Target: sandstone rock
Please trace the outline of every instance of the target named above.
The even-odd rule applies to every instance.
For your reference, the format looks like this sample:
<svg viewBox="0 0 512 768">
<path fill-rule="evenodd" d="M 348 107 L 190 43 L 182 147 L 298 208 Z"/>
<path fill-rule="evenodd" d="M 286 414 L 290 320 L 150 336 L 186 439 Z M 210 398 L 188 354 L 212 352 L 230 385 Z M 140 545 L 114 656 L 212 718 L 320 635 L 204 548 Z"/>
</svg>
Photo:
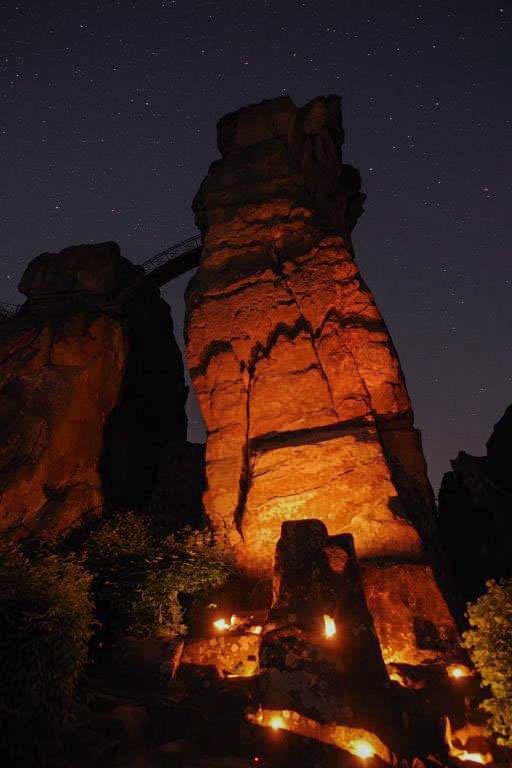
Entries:
<svg viewBox="0 0 512 768">
<path fill-rule="evenodd" d="M 481 593 L 487 580 L 512 576 L 512 532 L 509 519 L 512 499 L 512 485 L 509 467 L 512 447 L 512 406 L 508 407 L 500 421 L 495 426 L 487 445 L 487 456 L 476 457 L 461 451 L 452 462 L 452 471 L 444 475 L 439 494 L 439 527 L 442 541 L 449 559 L 461 604 L 461 613 L 467 601 L 472 600 Z"/>
<path fill-rule="evenodd" d="M 388 678 L 365 599 L 352 537 L 346 534 L 329 538 L 324 524 L 318 520 L 284 522 L 276 553 L 273 606 L 263 631 L 260 661 L 262 672 L 260 679 L 261 704 L 264 721 L 271 711 L 280 721 L 280 727 L 310 736 L 299 724 L 305 717 L 323 730 L 321 739 L 349 750 L 349 741 L 343 742 L 343 734 L 352 739 L 358 730 L 378 754 L 383 744 L 393 751 L 403 747 L 401 730 L 393 702 Z M 327 637 L 328 628 L 336 632 Z"/>
<path fill-rule="evenodd" d="M 367 602 L 374 619 L 385 663 L 411 663 L 411 649 L 417 649 L 415 653 L 424 662 L 434 662 L 457 655 L 458 636 L 454 622 L 434 577 L 432 570 L 428 565 L 410 564 L 381 564 L 377 567 L 371 563 L 364 563 L 362 567 L 362 576 Z"/>
<path fill-rule="evenodd" d="M 223 158 L 213 163 L 194 202 L 196 220 L 203 233 L 204 244 L 200 267 L 187 288 L 186 354 L 196 394 L 207 428 L 205 509 L 218 536 L 234 545 L 241 569 L 255 577 L 270 576 L 274 551 L 282 522 L 312 517 L 322 519 L 331 534 L 353 532 L 358 557 L 379 568 L 384 559 L 428 563 L 426 552 L 434 539 L 433 494 L 428 482 L 419 433 L 414 428 L 410 402 L 394 346 L 374 300 L 355 264 L 351 235 L 364 201 L 358 171 L 342 162 L 340 149 L 343 133 L 338 97 L 317 98 L 299 110 L 288 97 L 253 105 L 220 120 L 217 140 Z M 408 649 L 411 664 L 422 660 L 423 653 L 415 646 Z"/>
<path fill-rule="evenodd" d="M 114 241 L 93 245 L 87 244 L 69 247 L 58 253 L 42 253 L 30 262 L 22 277 L 18 287 L 21 292 L 26 295 L 31 309 L 34 309 L 36 304 L 52 297 L 62 299 L 64 294 L 73 294 L 76 300 L 85 295 L 104 298 L 113 297 L 122 286 L 140 273 L 141 268 L 134 265 L 127 259 L 121 256 L 119 246 Z"/>
<path fill-rule="evenodd" d="M 64 319 L 33 324 L 21 317 L 0 326 L 0 377 L 2 397 L 0 417 L 3 439 L 0 449 L 0 481 L 1 485 L 0 530 L 21 537 L 30 532 L 59 534 L 77 524 L 85 514 L 93 512 L 103 504 L 102 481 L 97 467 L 103 450 L 103 432 L 108 417 L 119 401 L 126 356 L 126 342 L 120 321 L 101 314 L 80 313 Z"/>
<path fill-rule="evenodd" d="M 180 669 L 187 666 L 208 667 L 215 667 L 221 677 L 248 677 L 257 673 L 260 642 L 259 635 L 248 632 L 240 634 L 231 633 L 210 637 L 190 639 L 186 639 L 180 661 Z"/>
<path fill-rule="evenodd" d="M 3 438 L 0 448 L 0 534 L 21 538 L 29 534 L 53 536 L 67 532 L 85 518 L 100 511 L 104 503 L 137 504 L 150 496 L 163 448 L 169 440 L 182 445 L 186 436 L 185 398 L 182 362 L 173 336 L 170 310 L 155 292 L 142 291 L 122 316 L 110 313 L 94 298 L 98 292 L 111 293 L 137 268 L 121 257 L 115 243 L 69 248 L 59 254 L 45 254 L 35 259 L 28 267 L 19 285 L 29 297 L 20 314 L 0 325 L 0 422 Z M 82 291 L 80 300 L 70 291 Z M 43 296 L 52 293 L 51 303 Z M 86 294 L 95 301 L 82 300 Z"/>
</svg>

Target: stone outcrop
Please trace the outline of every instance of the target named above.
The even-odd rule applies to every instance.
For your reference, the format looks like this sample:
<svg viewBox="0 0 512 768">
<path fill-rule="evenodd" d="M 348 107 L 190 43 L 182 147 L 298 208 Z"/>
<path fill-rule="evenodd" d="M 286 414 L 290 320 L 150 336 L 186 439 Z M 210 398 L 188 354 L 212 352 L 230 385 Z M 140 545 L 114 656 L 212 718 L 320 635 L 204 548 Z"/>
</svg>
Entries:
<svg viewBox="0 0 512 768">
<path fill-rule="evenodd" d="M 281 537 L 277 545 L 273 586 L 273 604 L 262 633 L 260 692 L 263 712 L 288 712 L 307 719 L 338 734 L 332 743 L 349 750 L 356 730 L 384 760 L 386 756 L 382 744 L 393 751 L 400 751 L 401 734 L 398 713 L 395 709 L 389 681 L 366 602 L 352 538 L 348 533 L 328 538 L 326 526 L 319 519 L 283 522 Z M 289 726 L 294 730 L 294 719 L 292 715 Z"/>
<path fill-rule="evenodd" d="M 141 290 L 124 312 L 110 310 L 112 296 L 141 271 L 122 256 L 116 243 L 71 247 L 58 254 L 43 254 L 30 263 L 19 284 L 28 299 L 18 315 L 0 325 L 0 422 L 3 440 L 0 449 L 0 534 L 20 538 L 30 534 L 49 536 L 65 533 L 106 504 L 137 504 L 149 498 L 163 447 L 171 440 L 182 445 L 186 437 L 185 396 L 182 362 L 174 339 L 170 311 L 155 289 Z"/>
<path fill-rule="evenodd" d="M 476 457 L 462 451 L 452 462 L 452 471 L 444 475 L 439 494 L 439 528 L 442 542 L 450 562 L 454 578 L 463 607 L 482 592 L 487 579 L 512 576 L 512 532 L 510 522 L 512 503 L 512 476 L 510 469 L 512 450 L 512 406 L 509 406 L 502 417 L 495 426 L 487 445 L 487 456 Z"/>
<path fill-rule="evenodd" d="M 235 548 L 241 569 L 254 576 L 270 577 L 274 550 L 283 521 L 312 517 L 322 519 L 331 535 L 347 532 L 353 533 L 369 604 L 377 625 L 392 600 L 394 613 L 406 629 L 393 647 L 386 641 L 386 660 L 416 661 L 436 658 L 454 643 L 455 628 L 434 580 L 428 552 L 433 536 L 433 501 L 418 431 L 414 429 L 411 406 L 395 349 L 377 306 L 355 263 L 351 235 L 364 201 L 358 171 L 342 162 L 343 130 L 338 96 L 320 97 L 299 109 L 286 97 L 247 107 L 219 121 L 217 142 L 223 157 L 212 164 L 193 205 L 202 232 L 204 245 L 200 265 L 187 290 L 186 355 L 196 393 L 207 428 L 205 508 L 218 537 L 225 537 Z M 389 567 L 404 568 L 407 586 L 401 592 L 389 584 Z M 430 590 L 439 610 L 422 600 Z"/>
</svg>

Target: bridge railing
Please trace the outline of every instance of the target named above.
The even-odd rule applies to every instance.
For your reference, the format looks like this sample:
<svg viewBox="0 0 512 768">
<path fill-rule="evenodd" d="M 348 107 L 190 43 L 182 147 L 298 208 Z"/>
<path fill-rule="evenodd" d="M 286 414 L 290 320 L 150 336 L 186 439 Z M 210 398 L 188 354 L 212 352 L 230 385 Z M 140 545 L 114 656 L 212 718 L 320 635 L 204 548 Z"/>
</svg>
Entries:
<svg viewBox="0 0 512 768">
<path fill-rule="evenodd" d="M 151 272 L 165 263 L 178 256 L 201 247 L 202 242 L 201 235 L 197 234 L 185 240 L 170 246 L 144 262 L 141 265 L 147 273 Z"/>
<path fill-rule="evenodd" d="M 8 319 L 13 316 L 16 315 L 20 308 L 20 304 L 16 304 L 10 303 L 0 302 L 0 321 Z"/>
</svg>

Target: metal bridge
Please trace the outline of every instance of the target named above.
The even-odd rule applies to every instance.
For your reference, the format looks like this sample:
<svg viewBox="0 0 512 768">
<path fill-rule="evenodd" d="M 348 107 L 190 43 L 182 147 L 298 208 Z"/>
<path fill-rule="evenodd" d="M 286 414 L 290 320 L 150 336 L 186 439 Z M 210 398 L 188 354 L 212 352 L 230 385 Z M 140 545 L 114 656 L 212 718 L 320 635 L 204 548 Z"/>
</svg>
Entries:
<svg viewBox="0 0 512 768">
<path fill-rule="evenodd" d="M 161 251 L 141 264 L 144 270 L 144 274 L 132 284 L 128 285 L 126 290 L 121 292 L 121 296 L 118 302 L 122 303 L 148 279 L 159 287 L 189 271 L 196 268 L 199 264 L 202 248 L 201 234 L 196 234 Z M 23 305 L 0 302 L 0 323 L 16 315 Z"/>
</svg>

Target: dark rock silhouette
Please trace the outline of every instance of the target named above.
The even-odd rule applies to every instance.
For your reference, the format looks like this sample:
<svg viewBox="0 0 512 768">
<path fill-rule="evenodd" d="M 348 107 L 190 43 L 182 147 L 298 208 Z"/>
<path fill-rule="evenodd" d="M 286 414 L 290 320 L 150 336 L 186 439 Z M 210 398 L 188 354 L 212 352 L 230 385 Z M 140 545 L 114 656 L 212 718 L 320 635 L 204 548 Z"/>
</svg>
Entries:
<svg viewBox="0 0 512 768">
<path fill-rule="evenodd" d="M 512 576 L 512 475 L 511 471 L 512 441 L 512 406 L 509 406 L 502 417 L 495 426 L 487 444 L 487 456 L 476 457 L 462 451 L 452 462 L 452 471 L 444 475 L 439 494 L 439 527 L 441 539 L 451 565 L 458 595 L 464 603 L 475 598 L 483 591 L 486 580 Z"/>
</svg>

